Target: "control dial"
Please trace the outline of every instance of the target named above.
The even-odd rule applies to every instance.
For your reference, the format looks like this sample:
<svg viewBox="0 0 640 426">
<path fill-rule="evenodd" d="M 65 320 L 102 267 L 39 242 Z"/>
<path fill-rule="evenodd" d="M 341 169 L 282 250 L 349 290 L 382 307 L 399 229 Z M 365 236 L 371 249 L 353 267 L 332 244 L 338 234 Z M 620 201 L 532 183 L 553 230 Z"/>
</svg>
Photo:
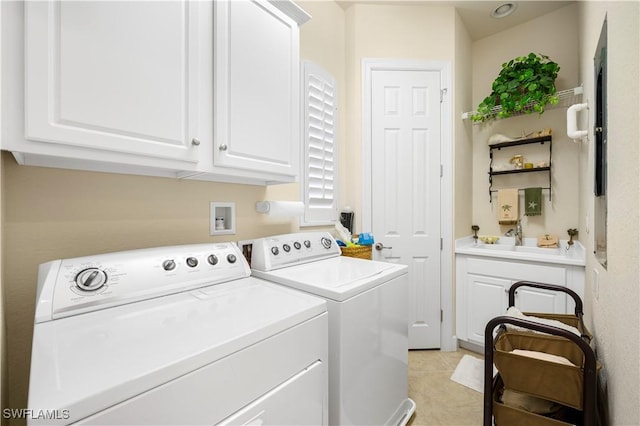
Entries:
<svg viewBox="0 0 640 426">
<path fill-rule="evenodd" d="M 81 290 L 86 291 L 94 291 L 99 289 L 105 285 L 107 281 L 107 277 L 106 273 L 102 270 L 98 268 L 92 267 L 93 268 L 88 268 L 78 273 L 75 278 L 75 283 L 77 287 Z"/>
<path fill-rule="evenodd" d="M 304 242 L 304 246 L 307 248 L 310 248 L 311 246 L 311 242 L 309 240 L 305 240 Z"/>
<path fill-rule="evenodd" d="M 301 245 L 300 242 L 296 242 L 298 241 L 294 242 L 294 246 L 297 250 L 301 249 Z"/>
<path fill-rule="evenodd" d="M 175 260 L 171 259 L 169 259 L 164 261 L 163 260 L 162 266 L 165 271 L 171 271 L 176 268 L 176 264 Z"/>
<path fill-rule="evenodd" d="M 277 246 L 272 246 L 274 247 L 270 247 L 272 248 L 270 249 L 273 255 L 277 255 L 279 254 L 279 250 Z"/>
<path fill-rule="evenodd" d="M 284 244 L 283 247 L 284 251 L 288 253 L 289 251 L 290 253 L 291 248 L 292 247 L 288 244 Z"/>
<path fill-rule="evenodd" d="M 228 254 L 227 257 L 227 261 L 232 264 L 236 262 L 237 259 L 235 255 L 233 254 Z"/>
<path fill-rule="evenodd" d="M 210 254 L 207 259 L 209 263 L 210 264 L 214 266 L 218 263 L 218 257 L 214 254 Z"/>
<path fill-rule="evenodd" d="M 332 243 L 330 239 L 325 237 L 323 237 L 321 238 L 321 242 L 322 246 L 326 249 L 328 249 L 331 247 Z"/>
<path fill-rule="evenodd" d="M 198 264 L 198 259 L 194 257 L 189 257 L 186 259 L 186 263 L 189 267 L 193 268 L 197 266 Z"/>
</svg>

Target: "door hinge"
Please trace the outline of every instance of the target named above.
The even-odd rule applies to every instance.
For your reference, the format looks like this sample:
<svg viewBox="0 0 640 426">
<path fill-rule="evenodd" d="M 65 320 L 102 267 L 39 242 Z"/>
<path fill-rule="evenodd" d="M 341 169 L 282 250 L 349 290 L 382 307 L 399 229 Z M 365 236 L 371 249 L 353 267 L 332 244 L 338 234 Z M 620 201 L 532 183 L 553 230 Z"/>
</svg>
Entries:
<svg viewBox="0 0 640 426">
<path fill-rule="evenodd" d="M 443 166 L 441 163 L 440 168 L 440 176 L 442 179 L 443 175 Z"/>
<path fill-rule="evenodd" d="M 447 94 L 448 90 L 449 89 L 445 88 L 440 90 L 440 101 L 442 104 L 445 95 Z"/>
<path fill-rule="evenodd" d="M 440 321 L 443 322 L 443 310 L 440 310 L 440 315 L 441 313 L 440 317 Z"/>
<path fill-rule="evenodd" d="M 443 248 L 443 239 L 441 236 L 440 241 L 440 249 L 442 252 Z"/>
</svg>

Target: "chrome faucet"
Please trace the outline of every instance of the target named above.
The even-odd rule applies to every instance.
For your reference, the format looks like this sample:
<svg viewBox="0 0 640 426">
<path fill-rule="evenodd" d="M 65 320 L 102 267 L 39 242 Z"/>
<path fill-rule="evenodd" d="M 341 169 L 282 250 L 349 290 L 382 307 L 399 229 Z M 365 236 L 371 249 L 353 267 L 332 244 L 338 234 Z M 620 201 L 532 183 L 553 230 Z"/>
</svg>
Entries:
<svg viewBox="0 0 640 426">
<path fill-rule="evenodd" d="M 505 236 L 510 237 L 515 237 L 515 245 L 522 245 L 522 241 L 523 237 L 522 232 L 522 228 L 520 220 L 518 220 L 516 224 L 516 226 L 515 230 L 511 227 L 505 234 Z"/>
<path fill-rule="evenodd" d="M 522 245 L 523 237 L 521 222 L 519 219 L 516 224 L 515 235 L 515 245 L 520 246 Z"/>
</svg>

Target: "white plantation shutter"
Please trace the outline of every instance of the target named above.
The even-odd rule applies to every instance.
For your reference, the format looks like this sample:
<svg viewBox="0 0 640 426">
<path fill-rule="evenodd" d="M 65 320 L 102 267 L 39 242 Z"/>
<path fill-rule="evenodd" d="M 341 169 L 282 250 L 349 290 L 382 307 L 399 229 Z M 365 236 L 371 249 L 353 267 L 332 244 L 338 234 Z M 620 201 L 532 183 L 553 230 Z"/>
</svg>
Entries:
<svg viewBox="0 0 640 426">
<path fill-rule="evenodd" d="M 338 214 L 337 210 L 336 147 L 336 103 L 337 99 L 335 79 L 327 72 L 312 62 L 303 61 L 304 89 L 304 157 L 302 163 L 304 163 L 302 188 L 305 211 L 301 226 L 331 225 L 336 221 Z"/>
</svg>

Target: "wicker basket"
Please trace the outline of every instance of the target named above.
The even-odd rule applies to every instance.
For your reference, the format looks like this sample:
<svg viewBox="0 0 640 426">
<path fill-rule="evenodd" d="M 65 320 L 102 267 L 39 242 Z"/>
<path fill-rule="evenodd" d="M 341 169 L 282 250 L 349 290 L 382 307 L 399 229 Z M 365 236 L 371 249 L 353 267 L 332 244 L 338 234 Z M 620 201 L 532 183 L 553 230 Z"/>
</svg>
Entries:
<svg viewBox="0 0 640 426">
<path fill-rule="evenodd" d="M 372 260 L 372 245 L 354 245 L 356 246 L 345 247 L 341 247 L 342 255 L 345 256 L 363 259 Z"/>
</svg>

